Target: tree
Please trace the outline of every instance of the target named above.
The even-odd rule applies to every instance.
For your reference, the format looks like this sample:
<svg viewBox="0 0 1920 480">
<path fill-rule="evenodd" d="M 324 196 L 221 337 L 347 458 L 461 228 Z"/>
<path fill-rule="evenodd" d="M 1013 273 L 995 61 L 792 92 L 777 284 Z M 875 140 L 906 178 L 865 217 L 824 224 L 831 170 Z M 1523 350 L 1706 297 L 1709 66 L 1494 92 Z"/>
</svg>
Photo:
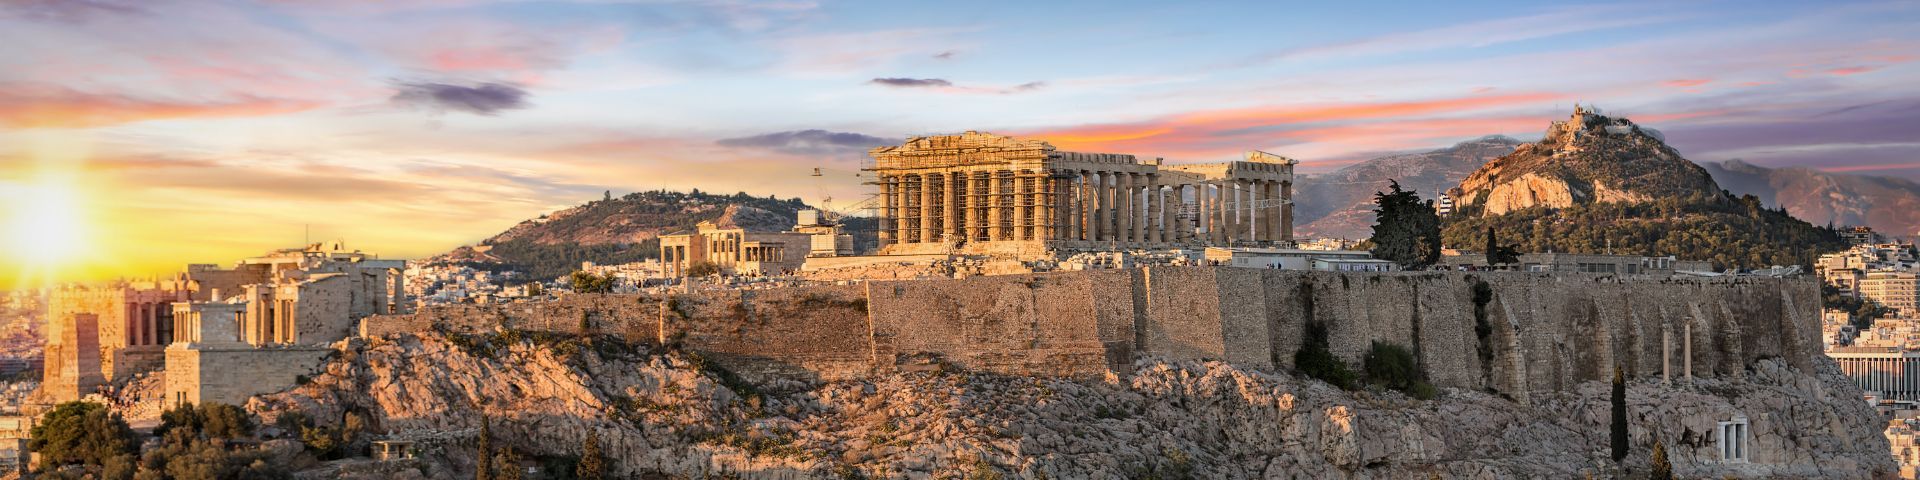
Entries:
<svg viewBox="0 0 1920 480">
<path fill-rule="evenodd" d="M 1516 248 L 1510 245 L 1502 245 L 1498 241 L 1494 227 L 1488 226 L 1485 244 L 1486 261 L 1489 266 L 1508 264 L 1515 264 L 1521 262 Z"/>
<path fill-rule="evenodd" d="M 529 282 L 527 285 L 527 296 L 539 296 L 544 295 L 544 287 L 538 282 Z"/>
<path fill-rule="evenodd" d="M 582 335 L 586 335 L 591 333 L 593 329 L 593 325 L 589 312 L 582 311 L 578 326 L 578 333 Z"/>
<path fill-rule="evenodd" d="M 581 457 L 575 471 L 575 478 L 582 480 L 601 480 L 605 478 L 604 467 L 604 459 L 599 442 L 598 432 L 590 430 L 583 442 Z"/>
<path fill-rule="evenodd" d="M 491 460 L 492 460 L 492 450 L 490 438 L 490 423 L 487 417 L 483 415 L 478 441 L 478 445 L 476 457 L 476 480 L 493 480 Z"/>
<path fill-rule="evenodd" d="M 1371 240 L 1375 245 L 1371 252 L 1375 257 L 1396 262 L 1404 268 L 1417 269 L 1432 265 L 1439 261 L 1441 246 L 1441 223 L 1431 201 L 1422 201 L 1415 191 L 1403 190 L 1396 180 L 1390 184 L 1391 192 L 1376 192 L 1377 222 L 1373 227 L 1374 234 Z"/>
<path fill-rule="evenodd" d="M 691 277 L 701 277 L 712 276 L 720 274 L 720 270 L 719 265 L 709 261 L 703 260 L 698 260 L 690 263 L 686 271 L 687 275 Z"/>
<path fill-rule="evenodd" d="M 1650 460 L 1650 467 L 1649 480 L 1673 480 L 1672 466 L 1665 450 L 1663 443 L 1656 438 Z"/>
<path fill-rule="evenodd" d="M 524 480 L 524 470 L 520 464 L 520 456 L 510 448 L 502 448 L 494 459 L 493 464 L 497 466 L 496 473 L 494 480 Z"/>
<path fill-rule="evenodd" d="M 1611 444 L 1612 458 L 1617 462 L 1621 461 L 1628 455 L 1629 443 L 1624 375 L 1621 369 L 1616 365 L 1611 394 Z"/>
<path fill-rule="evenodd" d="M 30 429 L 29 449 L 42 457 L 36 468 L 44 471 L 71 464 L 104 465 L 108 460 L 125 455 L 136 455 L 138 451 L 135 434 L 125 420 L 117 414 L 109 412 L 103 404 L 75 401 L 63 403 L 43 415 L 39 423 Z"/>
<path fill-rule="evenodd" d="M 613 277 L 609 275 L 602 276 L 583 271 L 574 271 L 570 276 L 569 280 L 571 288 L 577 293 L 610 293 L 613 285 Z"/>
</svg>

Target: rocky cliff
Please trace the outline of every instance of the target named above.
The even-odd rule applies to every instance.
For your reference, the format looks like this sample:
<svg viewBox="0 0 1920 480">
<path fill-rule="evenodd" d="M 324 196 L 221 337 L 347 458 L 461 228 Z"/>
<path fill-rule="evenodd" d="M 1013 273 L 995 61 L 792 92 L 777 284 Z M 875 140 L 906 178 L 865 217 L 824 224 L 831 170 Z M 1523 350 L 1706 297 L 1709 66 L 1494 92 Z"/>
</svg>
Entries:
<svg viewBox="0 0 1920 480">
<path fill-rule="evenodd" d="M 1541 141 L 1522 145 L 1513 152 L 1485 164 L 1448 193 L 1466 205 L 1478 205 L 1482 215 L 1496 215 L 1537 206 L 1563 208 L 1579 204 L 1616 202 L 1637 204 L 1655 199 L 1718 195 L 1722 191 L 1705 169 L 1683 158 L 1654 132 L 1644 130 L 1626 118 L 1610 117 L 1578 107 L 1567 121 L 1553 122 Z"/>
<path fill-rule="evenodd" d="M 614 340 L 500 332 L 492 335 L 400 334 L 346 342 L 322 374 L 289 392 L 256 398 L 248 407 L 268 418 L 296 410 L 326 422 L 359 411 L 377 431 L 420 439 L 434 475 L 455 479 L 471 471 L 473 435 L 483 416 L 490 419 L 494 441 L 540 459 L 578 455 L 586 432 L 598 432 L 617 474 L 694 478 L 724 472 L 746 478 L 952 478 L 998 472 L 1018 478 L 1538 478 L 1614 477 L 1622 474 L 1608 459 L 1608 384 L 1594 381 L 1537 397 L 1531 405 L 1476 391 L 1447 389 L 1434 400 L 1419 401 L 1389 391 L 1346 391 L 1294 375 L 1254 372 L 1223 363 L 1143 359 L 1104 380 L 1068 380 L 941 370 L 821 383 L 776 382 L 753 386 L 687 352 Z M 1644 472 L 1653 439 L 1664 442 L 1678 474 L 1691 477 L 1871 478 L 1894 469 L 1876 417 L 1829 361 L 1808 371 L 1763 359 L 1747 375 L 1664 384 L 1650 377 L 1631 382 L 1627 391 L 1632 453 L 1623 464 L 1630 472 Z M 1752 463 L 1720 462 L 1715 442 L 1716 422 L 1744 412 L 1751 420 L 1756 457 Z"/>
</svg>

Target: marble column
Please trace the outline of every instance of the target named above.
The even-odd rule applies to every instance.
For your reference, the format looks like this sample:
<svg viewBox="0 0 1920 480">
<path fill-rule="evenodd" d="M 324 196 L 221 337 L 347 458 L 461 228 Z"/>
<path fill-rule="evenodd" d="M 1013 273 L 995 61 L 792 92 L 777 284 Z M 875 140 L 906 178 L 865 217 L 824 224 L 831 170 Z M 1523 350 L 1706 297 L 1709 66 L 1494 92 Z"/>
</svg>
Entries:
<svg viewBox="0 0 1920 480">
<path fill-rule="evenodd" d="M 1004 197 L 1005 192 L 1000 171 L 995 170 L 985 172 L 987 180 L 987 191 L 988 195 L 986 205 L 988 209 L 986 218 L 988 226 L 987 235 L 989 241 L 998 241 L 1003 240 L 1003 232 L 1006 220 L 1003 213 Z"/>
<path fill-rule="evenodd" d="M 1102 172 L 1090 172 L 1091 184 L 1091 210 L 1088 240 L 1093 241 L 1103 240 L 1106 229 L 1105 222 L 1107 218 L 1106 210 L 1108 203 L 1105 193 L 1108 177 Z"/>
<path fill-rule="evenodd" d="M 1279 194 L 1278 198 L 1284 201 L 1279 209 L 1279 218 L 1276 223 L 1279 230 L 1278 241 L 1293 241 L 1293 235 L 1294 207 L 1291 201 L 1292 196 L 1292 186 L 1290 182 L 1279 182 Z"/>
<path fill-rule="evenodd" d="M 1128 210 L 1126 216 L 1129 220 L 1126 232 L 1128 242 L 1136 244 L 1144 242 L 1142 236 L 1147 221 L 1144 214 L 1145 194 L 1144 176 L 1136 173 L 1128 173 L 1129 187 L 1127 191 L 1128 197 Z"/>
<path fill-rule="evenodd" d="M 1167 212 L 1168 206 L 1166 201 L 1167 193 L 1159 181 L 1159 175 L 1151 174 L 1148 181 L 1152 194 L 1150 198 L 1150 207 L 1148 215 L 1155 219 L 1149 234 L 1149 241 L 1153 243 L 1166 243 L 1166 232 L 1169 225 Z"/>
<path fill-rule="evenodd" d="M 921 174 L 918 188 L 919 202 L 918 206 L 919 212 L 919 226 L 920 232 L 919 241 L 923 243 L 935 242 L 936 232 L 934 228 L 933 191 L 932 187 L 936 177 L 932 174 Z"/>
<path fill-rule="evenodd" d="M 960 212 L 960 198 L 956 187 L 961 183 L 955 178 L 957 174 L 949 173 L 942 177 L 943 210 L 942 215 L 943 220 L 942 225 L 943 240 L 948 239 L 959 238 L 962 222 L 962 216 Z"/>
<path fill-rule="evenodd" d="M 1134 223 L 1133 206 L 1133 175 L 1129 172 L 1116 172 L 1115 201 L 1115 232 L 1114 239 L 1122 244 L 1131 242 L 1130 233 Z"/>
</svg>

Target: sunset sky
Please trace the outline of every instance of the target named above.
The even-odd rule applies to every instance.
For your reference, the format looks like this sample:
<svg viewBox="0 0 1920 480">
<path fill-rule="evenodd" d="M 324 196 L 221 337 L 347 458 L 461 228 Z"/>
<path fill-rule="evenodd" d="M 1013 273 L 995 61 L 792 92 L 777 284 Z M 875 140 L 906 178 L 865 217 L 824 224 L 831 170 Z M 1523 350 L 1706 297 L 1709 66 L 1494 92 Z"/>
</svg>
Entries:
<svg viewBox="0 0 1920 480">
<path fill-rule="evenodd" d="M 1696 162 L 1742 158 L 1757 164 L 1920 178 L 1920 2 L 1653 2 L 1597 4 L 1412 2 L 1401 6 L 1335 7 L 1338 2 L 754 2 L 718 0 L 533 2 L 468 0 L 338 1 L 0 0 L 0 230 L 0 289 L 28 282 L 174 272 L 185 262 L 219 263 L 312 239 L 336 239 L 391 259 L 426 256 L 479 240 L 526 218 L 613 192 L 695 188 L 857 204 L 865 196 L 856 174 L 866 148 L 920 134 L 980 130 L 1045 139 L 1064 149 L 1129 153 L 1178 161 L 1222 160 L 1256 148 L 1302 159 L 1302 172 L 1325 171 L 1383 153 L 1427 149 L 1493 133 L 1531 140 L 1580 101 L 1653 127 Z M 58 232 L 32 236 L 49 218 L 60 217 Z M 63 254 L 22 255 L 51 247 Z"/>
</svg>

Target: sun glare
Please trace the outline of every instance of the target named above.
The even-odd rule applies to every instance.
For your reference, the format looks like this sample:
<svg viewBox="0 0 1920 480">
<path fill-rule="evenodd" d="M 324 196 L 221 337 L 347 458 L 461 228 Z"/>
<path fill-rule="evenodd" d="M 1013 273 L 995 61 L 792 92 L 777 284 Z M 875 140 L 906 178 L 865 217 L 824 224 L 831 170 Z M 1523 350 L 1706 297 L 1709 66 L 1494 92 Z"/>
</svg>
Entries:
<svg viewBox="0 0 1920 480">
<path fill-rule="evenodd" d="M 8 185 L 0 184 L 0 188 L 5 188 L 4 231 L 0 231 L 8 244 L 6 251 L 0 254 L 10 258 L 17 264 L 30 269 L 47 269 L 67 264 L 75 260 L 85 251 L 88 240 L 82 206 L 83 198 L 77 194 L 72 183 L 55 178 L 42 178 L 29 183 Z"/>
</svg>

